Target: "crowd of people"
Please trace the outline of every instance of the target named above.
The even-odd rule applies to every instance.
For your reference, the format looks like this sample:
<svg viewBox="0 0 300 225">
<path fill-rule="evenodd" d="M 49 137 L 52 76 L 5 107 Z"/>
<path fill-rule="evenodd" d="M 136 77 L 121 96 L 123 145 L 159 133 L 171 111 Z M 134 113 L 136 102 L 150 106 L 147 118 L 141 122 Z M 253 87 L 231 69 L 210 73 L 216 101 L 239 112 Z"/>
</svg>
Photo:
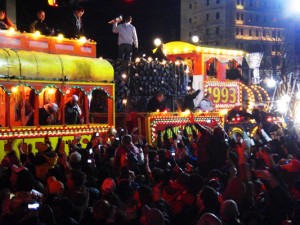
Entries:
<svg viewBox="0 0 300 225">
<path fill-rule="evenodd" d="M 134 127 L 130 133 L 124 128 L 110 129 L 104 134 L 95 133 L 89 140 L 78 137 L 66 142 L 59 138 L 56 146 L 46 137 L 44 142 L 36 146 L 38 152 L 33 154 L 32 147 L 20 142 L 19 149 L 10 149 L 2 160 L 0 170 L 0 193 L 1 211 L 0 224 L 43 224 L 47 225 L 74 224 L 156 225 L 207 224 L 229 225 L 242 224 L 246 225 L 261 224 L 275 225 L 290 224 L 300 224 L 300 161 L 299 140 L 293 126 L 287 126 L 284 130 L 278 125 L 274 124 L 267 130 L 260 126 L 251 136 L 247 127 L 239 125 L 243 133 L 236 132 L 230 127 L 208 127 L 196 123 L 185 125 L 184 129 L 176 134 L 171 126 L 165 131 L 159 131 L 157 135 L 157 144 L 150 146 Z"/>
</svg>

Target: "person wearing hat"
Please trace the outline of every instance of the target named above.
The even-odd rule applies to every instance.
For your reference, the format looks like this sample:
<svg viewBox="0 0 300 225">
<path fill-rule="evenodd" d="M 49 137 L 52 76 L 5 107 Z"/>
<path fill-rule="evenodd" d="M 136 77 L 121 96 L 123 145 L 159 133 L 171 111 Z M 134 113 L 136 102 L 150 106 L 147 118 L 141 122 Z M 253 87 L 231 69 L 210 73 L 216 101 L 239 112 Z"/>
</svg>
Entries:
<svg viewBox="0 0 300 225">
<path fill-rule="evenodd" d="M 193 111 L 195 107 L 194 102 L 194 100 L 198 95 L 201 91 L 200 89 L 196 91 L 192 88 L 188 90 L 187 94 L 184 98 L 182 109 L 182 111 L 184 111 L 188 110 Z"/>
<path fill-rule="evenodd" d="M 65 106 L 65 123 L 68 124 L 83 124 L 84 122 L 84 116 L 80 106 L 78 105 L 79 97 L 76 95 L 72 95 L 71 99 L 67 103 Z"/>
<path fill-rule="evenodd" d="M 119 34 L 118 35 L 118 59 L 131 60 L 132 50 L 132 46 L 133 44 L 135 48 L 138 48 L 138 39 L 136 29 L 131 23 L 132 21 L 132 17 L 130 16 L 126 16 L 125 19 L 124 23 L 118 25 L 118 22 L 113 23 L 113 27 L 112 29 L 113 33 Z"/>
<path fill-rule="evenodd" d="M 54 125 L 58 124 L 57 118 L 58 106 L 56 103 L 49 103 L 43 106 L 43 107 L 39 109 L 39 125 Z"/>
</svg>

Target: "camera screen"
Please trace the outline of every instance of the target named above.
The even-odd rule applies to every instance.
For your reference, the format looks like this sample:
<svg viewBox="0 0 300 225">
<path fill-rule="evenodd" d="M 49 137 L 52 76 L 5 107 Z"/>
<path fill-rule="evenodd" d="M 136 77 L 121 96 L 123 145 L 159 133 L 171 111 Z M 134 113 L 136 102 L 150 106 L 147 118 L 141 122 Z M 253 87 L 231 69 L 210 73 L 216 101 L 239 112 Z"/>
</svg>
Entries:
<svg viewBox="0 0 300 225">
<path fill-rule="evenodd" d="M 40 203 L 31 203 L 33 204 L 28 204 L 28 209 L 33 209 L 34 210 L 38 209 L 40 205 L 38 204 Z"/>
</svg>

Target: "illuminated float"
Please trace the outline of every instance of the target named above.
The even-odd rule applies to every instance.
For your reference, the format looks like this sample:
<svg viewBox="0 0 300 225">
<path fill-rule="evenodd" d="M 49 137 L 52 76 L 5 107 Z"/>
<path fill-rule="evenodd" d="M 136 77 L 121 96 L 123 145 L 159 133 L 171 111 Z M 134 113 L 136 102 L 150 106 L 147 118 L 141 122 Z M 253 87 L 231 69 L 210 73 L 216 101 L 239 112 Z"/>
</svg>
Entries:
<svg viewBox="0 0 300 225">
<path fill-rule="evenodd" d="M 111 64 L 103 59 L 96 58 L 96 42 L 82 42 L 78 40 L 41 36 L 16 32 L 0 31 L 0 83 L 0 103 L 1 107 L 0 114 L 0 149 L 10 150 L 8 140 L 14 140 L 12 149 L 17 149 L 19 144 L 24 142 L 26 146 L 32 143 L 34 152 L 39 142 L 43 142 L 47 135 L 54 146 L 59 136 L 65 141 L 74 140 L 77 135 L 87 139 L 95 132 L 104 132 L 115 125 L 115 104 L 114 70 Z M 83 118 L 81 124 L 66 124 L 64 107 L 73 95 L 77 95 Z M 56 103 L 58 107 L 57 113 L 55 115 L 57 123 L 53 125 L 39 125 L 39 110 L 49 103 Z M 97 99 L 101 99 L 102 108 L 100 107 Z M 4 153 L 2 150 L 0 157 L 1 159 Z"/>
<path fill-rule="evenodd" d="M 172 127 L 175 132 L 182 130 L 187 123 L 197 122 L 212 128 L 218 125 L 230 124 L 233 128 L 238 127 L 237 124 L 241 122 L 239 117 L 234 117 L 231 121 L 226 120 L 226 116 L 227 112 L 235 107 L 240 107 L 249 112 L 256 106 L 261 105 L 266 111 L 270 104 L 270 99 L 268 93 L 261 87 L 255 84 L 251 84 L 251 79 L 248 86 L 237 80 L 230 80 L 226 79 L 226 72 L 231 69 L 235 69 L 241 64 L 247 52 L 236 50 L 200 46 L 178 41 L 163 44 L 163 50 L 168 59 L 174 62 L 180 61 L 188 66 L 189 71 L 193 76 L 193 88 L 202 90 L 201 95 L 195 103 L 199 102 L 207 92 L 213 94 L 213 101 L 216 111 L 214 112 L 198 112 L 194 113 L 190 112 L 169 112 L 141 114 L 133 115 L 136 119 L 135 124 L 141 131 L 146 130 L 146 133 L 139 133 L 146 136 L 148 143 L 155 144 L 157 141 L 157 132 L 168 132 L 168 127 Z M 258 128 L 253 120 L 252 132 Z M 170 132 L 169 137 L 173 136 Z"/>
</svg>

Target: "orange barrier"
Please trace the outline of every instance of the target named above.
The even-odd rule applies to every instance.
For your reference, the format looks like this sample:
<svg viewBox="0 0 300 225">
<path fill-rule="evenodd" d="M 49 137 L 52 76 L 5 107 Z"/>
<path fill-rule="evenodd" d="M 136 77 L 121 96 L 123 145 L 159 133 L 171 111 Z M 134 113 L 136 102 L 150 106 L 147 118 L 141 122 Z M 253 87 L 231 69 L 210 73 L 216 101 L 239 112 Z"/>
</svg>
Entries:
<svg viewBox="0 0 300 225">
<path fill-rule="evenodd" d="M 96 58 L 96 42 L 92 41 L 84 40 L 79 40 L 63 38 L 58 37 L 54 36 L 50 36 L 38 35 L 34 33 L 21 33 L 16 31 L 4 30 L 0 30 L 0 48 L 9 48 L 21 50 L 37 51 L 55 54 L 66 54 L 70 55 L 87 57 Z"/>
</svg>

